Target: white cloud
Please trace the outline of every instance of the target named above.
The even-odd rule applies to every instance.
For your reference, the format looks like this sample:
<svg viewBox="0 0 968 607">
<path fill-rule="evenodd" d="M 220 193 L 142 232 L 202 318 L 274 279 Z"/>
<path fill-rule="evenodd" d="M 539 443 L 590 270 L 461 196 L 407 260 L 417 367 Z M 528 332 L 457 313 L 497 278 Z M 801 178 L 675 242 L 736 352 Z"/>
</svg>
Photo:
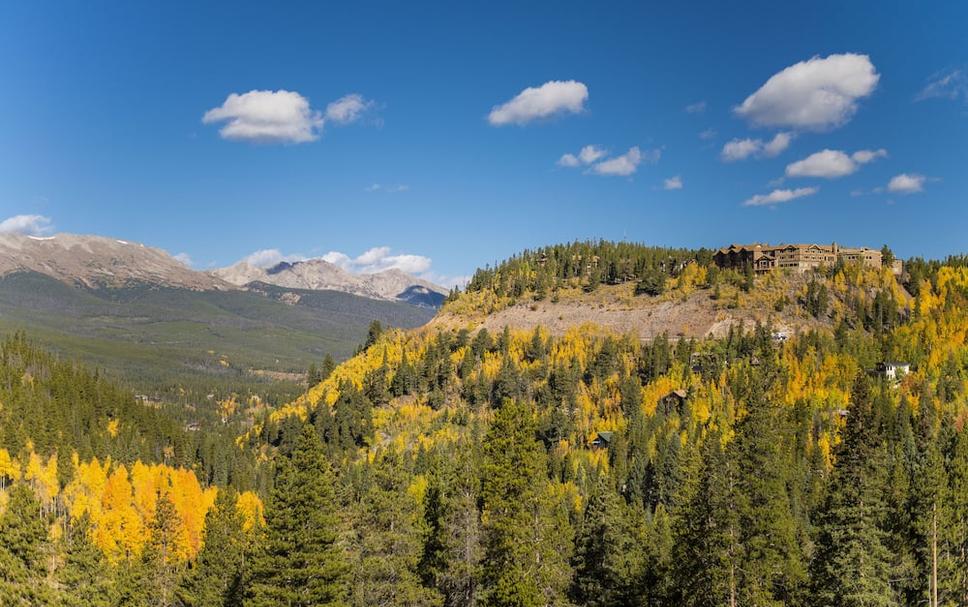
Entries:
<svg viewBox="0 0 968 607">
<path fill-rule="evenodd" d="M 640 163 L 656 163 L 661 158 L 661 149 L 655 149 L 642 151 L 638 146 L 633 146 L 624 154 L 607 159 L 608 150 L 596 145 L 588 145 L 583 147 L 577 155 L 569 153 L 562 156 L 556 163 L 560 166 L 573 168 L 585 165 L 589 167 L 587 172 L 592 172 L 600 175 L 619 176 L 627 176 L 635 173 Z"/>
<path fill-rule="evenodd" d="M 787 132 L 780 132 L 775 135 L 773 139 L 763 145 L 763 151 L 766 156 L 771 157 L 777 156 L 788 148 L 793 138 L 792 134 Z"/>
<path fill-rule="evenodd" d="M 577 167 L 580 165 L 580 161 L 576 155 L 570 153 L 566 153 L 558 160 L 557 164 L 564 167 Z"/>
<path fill-rule="evenodd" d="M 320 258 L 353 273 L 373 273 L 393 269 L 397 269 L 410 274 L 421 274 L 430 270 L 432 261 L 429 257 L 411 254 L 403 254 L 391 255 L 391 248 L 384 246 L 371 248 L 355 258 L 338 251 L 331 251 Z"/>
<path fill-rule="evenodd" d="M 699 101 L 686 106 L 685 111 L 691 114 L 699 114 L 705 112 L 708 104 L 704 101 Z"/>
<path fill-rule="evenodd" d="M 774 75 L 759 89 L 744 100 L 742 104 L 733 110 L 757 126 L 782 126 L 808 130 L 826 130 L 843 125 L 856 113 L 859 99 L 869 96 L 875 89 L 880 77 L 867 55 L 848 53 L 831 55 L 825 58 L 815 57 L 788 67 Z"/>
<path fill-rule="evenodd" d="M 193 261 L 189 254 L 185 252 L 181 252 L 172 256 L 178 262 L 187 267 L 193 267 Z"/>
<path fill-rule="evenodd" d="M 374 106 L 374 102 L 366 99 L 360 94 L 352 93 L 328 104 L 325 113 L 325 118 L 338 124 L 349 124 L 356 121 L 366 112 Z"/>
<path fill-rule="evenodd" d="M 628 176 L 635 173 L 643 158 L 642 152 L 637 146 L 633 146 L 624 154 L 601 162 L 595 165 L 592 169 L 595 173 L 602 175 L 617 176 Z"/>
<path fill-rule="evenodd" d="M 584 110 L 584 104 L 588 97 L 588 90 L 586 84 L 572 80 L 568 81 L 549 81 L 539 87 L 528 87 L 508 102 L 492 108 L 487 120 L 494 126 L 513 124 L 523 125 L 534 120 L 562 113 L 578 113 Z"/>
<path fill-rule="evenodd" d="M 909 194 L 923 191 L 923 187 L 926 180 L 925 176 L 918 174 L 911 174 L 903 173 L 892 177 L 887 186 L 889 192 L 901 194 Z"/>
<path fill-rule="evenodd" d="M 807 187 L 793 190 L 787 189 L 776 189 L 765 195 L 756 195 L 742 202 L 743 206 L 760 206 L 773 205 L 790 201 L 815 194 L 819 189 L 815 187 Z"/>
<path fill-rule="evenodd" d="M 933 98 L 943 98 L 953 100 L 961 99 L 968 102 L 968 76 L 963 69 L 955 69 L 935 75 L 914 99 L 920 101 Z"/>
<path fill-rule="evenodd" d="M 388 185 L 376 183 L 373 183 L 365 188 L 365 191 L 370 192 L 380 192 L 395 193 L 404 192 L 409 190 L 409 185 L 405 184 Z"/>
<path fill-rule="evenodd" d="M 270 268 L 282 262 L 292 262 L 305 260 L 307 257 L 298 254 L 292 255 L 285 255 L 278 249 L 263 249 L 255 252 L 247 256 L 242 260 L 252 266 L 260 268 Z"/>
<path fill-rule="evenodd" d="M 854 152 L 851 156 L 852 160 L 860 164 L 866 164 L 873 161 L 873 160 L 887 156 L 887 150 L 882 148 L 875 150 L 861 150 Z"/>
<path fill-rule="evenodd" d="M 778 155 L 788 148 L 793 138 L 793 134 L 786 132 L 779 132 L 770 141 L 749 138 L 741 139 L 736 138 L 726 143 L 721 152 L 721 159 L 726 162 L 733 162 L 751 157 L 773 157 Z"/>
<path fill-rule="evenodd" d="M 308 99 L 296 92 L 288 91 L 253 90 L 243 94 L 231 93 L 221 106 L 208 110 L 203 117 L 203 123 L 227 122 L 219 131 L 224 139 L 269 142 L 301 143 L 317 140 L 324 123 L 323 115 L 311 108 Z"/>
<path fill-rule="evenodd" d="M 680 176 L 674 176 L 664 180 L 664 184 L 663 188 L 666 190 L 678 190 L 683 188 L 683 182 Z"/>
<path fill-rule="evenodd" d="M 788 177 L 811 177 L 834 178 L 842 177 L 854 173 L 857 169 L 857 164 L 844 152 L 836 150 L 825 149 L 788 165 L 785 172 Z"/>
<path fill-rule="evenodd" d="M 53 229 L 52 220 L 48 217 L 35 214 L 24 214 L 20 215 L 16 215 L 0 221 L 0 233 L 15 233 L 29 235 L 38 236 L 50 233 Z"/>
<path fill-rule="evenodd" d="M 594 145 L 586 145 L 581 150 L 579 154 L 579 158 L 583 164 L 590 164 L 606 156 L 607 152 L 604 148 Z"/>
<path fill-rule="evenodd" d="M 699 133 L 699 138 L 702 140 L 706 140 L 706 141 L 714 139 L 717 135 L 717 130 L 709 128 Z"/>
<path fill-rule="evenodd" d="M 789 177 L 818 177 L 830 179 L 846 176 L 854 173 L 864 164 L 870 163 L 876 159 L 887 155 L 887 151 L 883 149 L 873 150 L 860 150 L 850 155 L 838 150 L 825 149 L 796 162 L 789 164 L 786 168 L 785 174 Z"/>
</svg>

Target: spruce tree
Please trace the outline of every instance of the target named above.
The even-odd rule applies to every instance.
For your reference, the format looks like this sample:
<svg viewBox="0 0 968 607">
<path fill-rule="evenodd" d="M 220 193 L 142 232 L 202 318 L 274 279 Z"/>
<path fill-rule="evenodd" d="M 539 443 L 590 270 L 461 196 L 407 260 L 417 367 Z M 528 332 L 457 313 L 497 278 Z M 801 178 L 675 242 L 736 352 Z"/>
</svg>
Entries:
<svg viewBox="0 0 968 607">
<path fill-rule="evenodd" d="M 338 542 L 339 525 L 333 475 L 315 430 L 306 424 L 295 443 L 290 457 L 279 457 L 274 485 L 266 507 L 266 529 L 251 563 L 251 576 L 245 602 L 246 607 L 307 607 L 344 605 L 348 570 L 344 553 Z"/>
<path fill-rule="evenodd" d="M 102 552 L 89 538 L 91 527 L 87 513 L 81 518 L 71 524 L 65 538 L 65 548 L 64 561 L 56 577 L 61 588 L 60 604 L 64 607 L 109 607 L 112 603 L 112 589 L 108 575 L 107 564 Z"/>
<path fill-rule="evenodd" d="M 812 566 L 812 601 L 819 607 L 889 607 L 897 604 L 890 583 L 890 555 L 885 545 L 885 533 L 878 523 L 884 518 L 883 477 L 877 466 L 884 461 L 885 451 L 871 403 L 869 382 L 862 374 L 854 384 L 843 440 L 837 452 L 832 478 L 821 514 L 817 551 Z"/>
<path fill-rule="evenodd" d="M 236 504 L 238 495 L 232 488 L 219 489 L 215 503 L 206 515 L 202 547 L 190 572 L 186 575 L 179 593 L 182 603 L 187 607 L 241 607 L 243 599 L 245 569 L 244 568 L 247 545 L 245 533 L 242 528 L 244 519 Z"/>
<path fill-rule="evenodd" d="M 149 526 L 149 537 L 142 556 L 142 562 L 145 572 L 148 591 L 152 607 L 169 607 L 176 604 L 176 593 L 180 580 L 180 564 L 176 555 L 177 515 L 173 504 L 167 494 L 162 493 L 157 499 L 155 515 Z"/>
<path fill-rule="evenodd" d="M 535 438 L 535 426 L 530 406 L 516 401 L 506 401 L 496 414 L 484 442 L 483 487 L 482 491 L 484 530 L 484 560 L 482 566 L 483 604 L 495 607 L 526 607 L 560 603 L 568 582 L 566 573 L 570 549 L 560 542 L 572 543 L 566 531 L 568 523 L 547 497 L 546 457 L 543 447 Z"/>
<path fill-rule="evenodd" d="M 11 605 L 35 605 L 44 604 L 51 599 L 44 580 L 45 571 L 44 554 L 47 543 L 47 529 L 41 516 L 41 506 L 28 485 L 22 481 L 13 485 L 9 493 L 7 505 L 0 519 L 0 596 Z"/>
<path fill-rule="evenodd" d="M 645 537 L 632 521 L 626 503 L 601 479 L 596 485 L 586 507 L 577 537 L 573 564 L 575 572 L 571 593 L 576 603 L 590 607 L 613 607 L 633 604 L 639 590 L 637 585 L 643 574 Z"/>
</svg>

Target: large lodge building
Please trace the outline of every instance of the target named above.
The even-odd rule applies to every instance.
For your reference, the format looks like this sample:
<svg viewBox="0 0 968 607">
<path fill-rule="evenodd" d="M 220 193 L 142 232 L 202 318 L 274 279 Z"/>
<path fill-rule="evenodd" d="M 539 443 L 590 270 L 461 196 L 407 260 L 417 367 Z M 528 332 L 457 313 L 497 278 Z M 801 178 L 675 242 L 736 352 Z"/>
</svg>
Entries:
<svg viewBox="0 0 968 607">
<path fill-rule="evenodd" d="M 801 273 L 813 269 L 836 264 L 839 259 L 845 262 L 858 262 L 870 267 L 882 268 L 882 256 L 879 250 L 864 247 L 858 248 L 842 247 L 835 243 L 829 245 L 807 244 L 783 244 L 774 246 L 767 244 L 756 243 L 748 245 L 732 244 L 728 247 L 719 249 L 714 255 L 714 261 L 720 268 L 744 271 L 750 266 L 756 274 L 763 274 L 778 269 L 787 269 Z M 896 261 L 891 269 L 896 273 L 900 272 L 900 262 Z"/>
</svg>

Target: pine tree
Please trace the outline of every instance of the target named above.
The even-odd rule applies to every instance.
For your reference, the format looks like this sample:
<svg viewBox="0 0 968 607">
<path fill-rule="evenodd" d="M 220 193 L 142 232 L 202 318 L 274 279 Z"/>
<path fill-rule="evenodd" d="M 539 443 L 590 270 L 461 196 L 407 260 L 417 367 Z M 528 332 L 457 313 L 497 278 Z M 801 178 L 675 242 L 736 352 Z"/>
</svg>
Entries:
<svg viewBox="0 0 968 607">
<path fill-rule="evenodd" d="M 548 498 L 544 448 L 535 439 L 535 427 L 530 407 L 509 399 L 498 411 L 484 441 L 483 487 L 482 491 L 484 530 L 484 557 L 482 568 L 483 604 L 495 607 L 526 607 L 560 603 L 568 581 L 566 576 L 562 579 L 570 552 L 556 540 L 571 541 L 562 526 L 567 527 L 567 518 L 561 520 Z"/>
<path fill-rule="evenodd" d="M 768 371 L 762 367 L 756 372 L 750 372 L 747 377 L 747 413 L 736 423 L 736 436 L 730 445 L 729 456 L 737 460 L 737 512 L 742 550 L 742 567 L 737 586 L 738 604 L 763 605 L 781 605 L 797 596 L 805 577 L 798 538 L 797 524 L 787 492 L 792 464 L 788 446 L 791 441 L 779 409 L 765 393 L 764 384 L 769 380 Z"/>
<path fill-rule="evenodd" d="M 187 607 L 241 607 L 243 598 L 247 542 L 243 528 L 243 517 L 237 506 L 238 493 L 229 488 L 219 490 L 215 503 L 206 515 L 202 548 L 198 555 L 191 571 L 186 575 L 179 593 L 182 603 Z"/>
<path fill-rule="evenodd" d="M 377 456 L 377 460 L 366 468 L 365 489 L 359 497 L 353 516 L 354 536 L 354 579 L 352 585 L 351 604 L 361 607 L 372 605 L 411 605 L 415 607 L 428 607 L 440 605 L 442 597 L 433 589 L 423 586 L 417 571 L 422 549 L 421 525 L 423 521 L 414 498 L 406 491 L 409 483 L 399 454 L 389 451 Z"/>
<path fill-rule="evenodd" d="M 155 515 L 149 527 L 149 538 L 142 557 L 142 562 L 147 579 L 146 580 L 152 607 L 168 607 L 176 604 L 176 591 L 180 582 L 180 565 L 176 553 L 176 539 L 178 520 L 174 506 L 167 494 L 160 494 L 157 499 Z"/>
<path fill-rule="evenodd" d="M 62 590 L 59 604 L 65 607 L 106 607 L 111 606 L 113 589 L 108 578 L 107 564 L 101 550 L 94 545 L 89 536 L 91 527 L 89 518 L 86 513 L 82 518 L 71 524 L 66 539 L 66 547 L 63 564 L 58 572 L 57 578 Z"/>
<path fill-rule="evenodd" d="M 812 602 L 821 607 L 886 607 L 896 605 L 890 582 L 890 556 L 884 544 L 885 534 L 878 524 L 884 516 L 882 499 L 883 479 L 877 465 L 884 460 L 885 452 L 871 404 L 869 382 L 862 374 L 854 384 L 842 445 L 838 450 L 832 478 L 821 514 L 817 552 L 812 567 Z"/>
<path fill-rule="evenodd" d="M 632 605 L 638 593 L 638 581 L 642 578 L 645 558 L 643 548 L 646 544 L 643 534 L 632 522 L 628 508 L 622 499 L 601 479 L 596 485 L 593 493 L 589 498 L 578 533 L 573 564 L 575 571 L 571 594 L 576 603 L 593 607 L 606 607 Z"/>
<path fill-rule="evenodd" d="M 278 470 L 266 510 L 266 529 L 251 563 L 251 579 L 247 590 L 246 607 L 273 607 L 280 605 L 299 607 L 343 605 L 348 572 L 345 557 L 338 543 L 338 523 L 333 475 L 315 431 L 311 426 L 305 425 L 295 444 L 290 457 L 277 459 Z"/>
<path fill-rule="evenodd" d="M 44 581 L 45 569 L 44 557 L 47 543 L 47 529 L 41 516 L 41 505 L 27 484 L 21 481 L 13 485 L 9 493 L 7 506 L 0 518 L 0 596 L 11 605 L 45 605 L 51 598 Z"/>
</svg>

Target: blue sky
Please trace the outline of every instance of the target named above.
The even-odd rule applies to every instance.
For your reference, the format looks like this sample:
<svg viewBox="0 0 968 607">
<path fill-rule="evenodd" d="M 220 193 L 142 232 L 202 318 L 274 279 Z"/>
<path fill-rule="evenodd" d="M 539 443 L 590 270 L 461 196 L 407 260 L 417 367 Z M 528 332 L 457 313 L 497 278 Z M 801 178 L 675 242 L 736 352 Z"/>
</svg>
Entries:
<svg viewBox="0 0 968 607">
<path fill-rule="evenodd" d="M 6 3 L 0 27 L 0 220 L 25 214 L 48 218 L 47 230 L 112 235 L 187 254 L 197 268 L 226 265 L 258 251 L 276 250 L 285 256 L 330 256 L 357 270 L 397 265 L 447 282 L 526 247 L 582 238 L 624 238 L 662 245 L 713 246 L 739 241 L 812 241 L 891 246 L 901 255 L 941 256 L 968 250 L 968 41 L 968 4 L 891 2 L 718 3 L 347 3 L 16 3 Z M 7 221 L 6 229 L 43 230 L 40 219 Z"/>
</svg>

